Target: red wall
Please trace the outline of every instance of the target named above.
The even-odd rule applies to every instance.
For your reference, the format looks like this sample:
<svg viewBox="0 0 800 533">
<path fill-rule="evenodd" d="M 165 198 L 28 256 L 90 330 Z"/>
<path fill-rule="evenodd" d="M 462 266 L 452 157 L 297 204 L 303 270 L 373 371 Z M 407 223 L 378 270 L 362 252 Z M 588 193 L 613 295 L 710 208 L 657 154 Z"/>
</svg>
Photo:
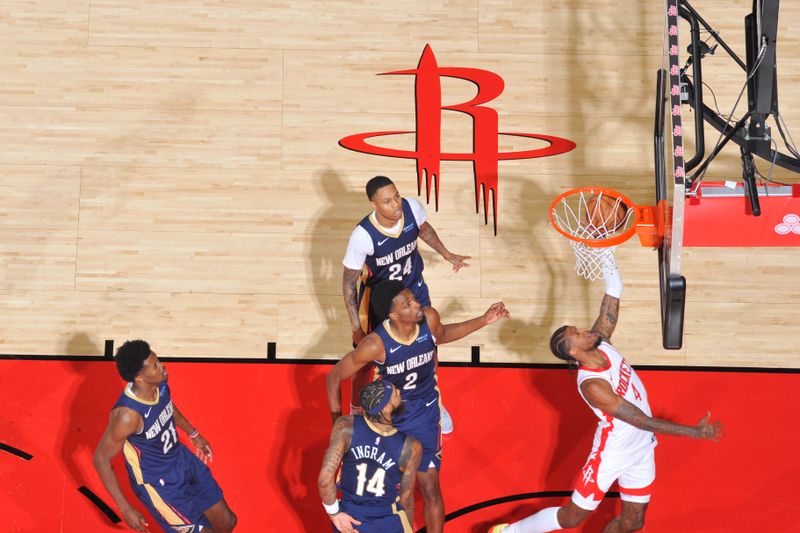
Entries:
<svg viewBox="0 0 800 533">
<path fill-rule="evenodd" d="M 794 421 L 800 377 L 797 373 L 714 372 L 642 370 L 655 415 L 685 423 L 695 423 L 709 410 L 726 425 L 726 436 L 718 443 L 662 436 L 657 451 L 657 480 L 647 518 L 646 532 L 676 532 L 797 531 L 800 507 L 793 488 L 800 475 L 800 458 L 796 452 L 800 431 Z M 216 456 L 212 468 L 239 520 L 238 533 L 330 531 L 316 490 L 316 478 L 330 427 L 323 382 L 328 365 L 168 362 L 174 401 L 211 442 Z M 445 438 L 442 483 L 448 513 L 492 499 L 533 492 L 568 491 L 591 446 L 595 420 L 576 392 L 573 374 L 564 369 L 442 368 L 440 381 L 446 404 L 455 420 L 456 432 Z M 0 441 L 33 454 L 30 462 L 0 451 L 0 530 L 15 532 L 100 532 L 118 529 L 76 489 L 84 484 L 107 502 L 112 503 L 91 467 L 91 453 L 107 422 L 108 412 L 122 386 L 112 362 L 26 361 L 0 360 Z M 498 521 L 519 517 L 565 500 L 558 498 L 530 499 L 484 507 L 447 522 L 447 532 L 477 532 Z M 582 530 L 598 532 L 615 511 L 618 500 L 609 498 Z M 127 488 L 121 461 L 116 469 Z"/>
</svg>

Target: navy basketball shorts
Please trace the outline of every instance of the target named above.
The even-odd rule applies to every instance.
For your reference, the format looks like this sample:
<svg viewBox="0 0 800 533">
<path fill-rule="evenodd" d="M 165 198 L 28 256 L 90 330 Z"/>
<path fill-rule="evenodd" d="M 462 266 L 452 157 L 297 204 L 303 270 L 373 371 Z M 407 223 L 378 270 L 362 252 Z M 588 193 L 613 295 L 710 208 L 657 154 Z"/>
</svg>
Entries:
<svg viewBox="0 0 800 533">
<path fill-rule="evenodd" d="M 414 533 L 409 520 L 399 504 L 393 504 L 389 507 L 377 509 L 365 509 L 365 506 L 359 506 L 343 500 L 340 507 L 341 510 L 361 522 L 361 525 L 356 525 L 355 528 L 359 533 Z M 332 530 L 337 533 L 338 531 L 334 525 Z"/>
<path fill-rule="evenodd" d="M 423 449 L 419 472 L 425 472 L 430 468 L 441 469 L 442 447 L 440 417 L 440 401 L 438 392 L 427 400 L 405 400 L 405 412 L 394 424 L 398 430 L 417 439 L 421 444 Z"/>
<path fill-rule="evenodd" d="M 165 532 L 200 532 L 200 526 L 211 528 L 210 523 L 202 513 L 223 499 L 223 492 L 213 477 L 209 468 L 184 445 L 178 447 L 178 457 L 173 468 L 164 473 L 162 477 L 140 485 L 131 477 L 131 484 L 135 493 L 141 502 L 148 508 Z"/>
</svg>

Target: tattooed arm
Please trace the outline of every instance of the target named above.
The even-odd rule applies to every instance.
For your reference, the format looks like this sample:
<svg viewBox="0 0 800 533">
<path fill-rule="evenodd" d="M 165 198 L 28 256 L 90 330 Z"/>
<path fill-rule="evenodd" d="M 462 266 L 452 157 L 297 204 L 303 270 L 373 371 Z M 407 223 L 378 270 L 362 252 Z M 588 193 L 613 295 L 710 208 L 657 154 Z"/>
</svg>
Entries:
<svg viewBox="0 0 800 533">
<path fill-rule="evenodd" d="M 449 252 L 439 238 L 433 227 L 426 221 L 420 227 L 419 237 L 442 256 L 446 260 L 452 264 L 454 272 L 458 272 L 463 267 L 471 266 L 465 262 L 471 256 L 463 256 Z"/>
<path fill-rule="evenodd" d="M 688 426 L 648 416 L 643 411 L 614 392 L 609 382 L 602 379 L 592 378 L 582 382 L 580 386 L 582 392 L 588 403 L 594 407 L 614 417 L 643 430 L 657 433 L 690 437 L 717 441 L 721 438 L 723 431 L 722 423 L 718 421 L 709 424 L 710 412 L 695 426 Z"/>
<path fill-rule="evenodd" d="M 605 339 L 609 339 L 616 328 L 619 310 L 619 299 L 606 293 L 602 301 L 599 315 L 591 329 Z"/>
<path fill-rule="evenodd" d="M 422 449 L 420 442 L 410 436 L 407 436 L 400 457 L 400 469 L 404 474 L 400 483 L 400 492 L 399 497 L 401 505 L 404 507 L 409 522 L 413 522 L 414 516 L 414 486 L 416 475 L 421 461 Z"/>
<path fill-rule="evenodd" d="M 337 494 L 335 476 L 343 457 L 350 445 L 354 424 L 353 417 L 347 416 L 338 418 L 334 426 L 330 438 L 329 446 L 326 451 L 318 478 L 318 490 L 324 505 L 334 505 L 337 500 Z M 328 515 L 337 530 L 343 532 L 355 531 L 352 525 L 359 525 L 359 522 L 346 513 L 341 511 Z"/>
<path fill-rule="evenodd" d="M 342 281 L 342 289 L 346 308 L 351 325 L 353 345 L 356 346 L 363 338 L 366 335 L 361 326 L 358 309 L 357 292 L 357 286 L 358 280 L 361 274 L 360 270 L 355 270 L 344 267 Z"/>
</svg>

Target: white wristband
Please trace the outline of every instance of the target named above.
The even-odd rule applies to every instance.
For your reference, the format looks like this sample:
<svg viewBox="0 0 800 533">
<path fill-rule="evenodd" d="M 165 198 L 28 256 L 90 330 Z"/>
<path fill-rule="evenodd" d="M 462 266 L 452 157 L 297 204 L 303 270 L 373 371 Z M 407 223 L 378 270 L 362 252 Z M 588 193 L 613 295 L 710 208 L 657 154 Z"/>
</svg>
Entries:
<svg viewBox="0 0 800 533">
<path fill-rule="evenodd" d="M 337 499 L 334 503 L 329 505 L 322 502 L 323 506 L 324 507 L 327 514 L 332 515 L 339 513 L 339 500 Z"/>
<path fill-rule="evenodd" d="M 603 264 L 603 277 L 605 285 L 605 293 L 618 299 L 620 298 L 623 290 L 623 284 L 620 273 L 613 261 L 611 264 Z"/>
</svg>

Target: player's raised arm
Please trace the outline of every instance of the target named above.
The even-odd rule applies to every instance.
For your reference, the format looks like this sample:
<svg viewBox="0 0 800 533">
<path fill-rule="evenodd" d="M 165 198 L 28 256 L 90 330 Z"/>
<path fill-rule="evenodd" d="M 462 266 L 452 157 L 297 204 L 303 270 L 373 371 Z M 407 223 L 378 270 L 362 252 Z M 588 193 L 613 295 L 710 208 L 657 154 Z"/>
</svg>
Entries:
<svg viewBox="0 0 800 533">
<path fill-rule="evenodd" d="M 503 318 L 507 318 L 511 315 L 505 307 L 503 302 L 498 302 L 491 305 L 484 314 L 469 320 L 457 323 L 442 325 L 440 316 L 436 310 L 432 308 L 425 308 L 424 312 L 431 331 L 436 338 L 436 344 L 444 344 L 458 340 L 478 330 Z"/>
<path fill-rule="evenodd" d="M 433 227 L 426 221 L 420 225 L 419 238 L 440 254 L 442 257 L 453 265 L 453 271 L 458 272 L 461 268 L 471 266 L 465 261 L 472 256 L 465 256 L 451 253 L 441 241 Z"/>
<path fill-rule="evenodd" d="M 616 327 L 619 314 L 619 303 L 623 288 L 621 276 L 612 255 L 603 266 L 605 289 L 605 293 L 602 301 L 599 315 L 591 329 L 605 339 L 610 339 Z"/>
<path fill-rule="evenodd" d="M 422 444 L 411 436 L 407 436 L 401 453 L 399 467 L 404 474 L 401 479 L 399 499 L 401 504 L 404 508 L 409 521 L 413 523 L 414 515 L 414 485 L 416 477 L 416 473 L 419 467 L 422 455 Z"/>
<path fill-rule="evenodd" d="M 353 431 L 354 422 L 351 416 L 337 418 L 330 436 L 329 446 L 326 451 L 318 478 L 318 489 L 323 505 L 330 519 L 339 532 L 355 531 L 353 527 L 362 523 L 339 510 L 339 503 L 336 497 L 337 490 L 335 477 L 344 455 L 349 447 Z"/>
<path fill-rule="evenodd" d="M 346 354 L 329 372 L 326 379 L 326 387 L 331 415 L 334 421 L 341 416 L 341 383 L 352 376 L 369 362 L 384 360 L 385 355 L 383 343 L 377 334 L 369 334 L 359 343 L 358 347 Z"/>
<path fill-rule="evenodd" d="M 142 514 L 131 506 L 121 490 L 111 464 L 111 460 L 122 451 L 125 442 L 129 436 L 138 431 L 142 421 L 141 415 L 125 407 L 119 407 L 111 411 L 108 425 L 94 453 L 93 460 L 94 466 L 105 488 L 116 504 L 126 523 L 131 529 L 142 532 L 149 531 L 147 522 Z"/>
<path fill-rule="evenodd" d="M 722 423 L 718 421 L 709 424 L 710 412 L 695 426 L 688 426 L 648 416 L 640 409 L 614 392 L 610 384 L 602 379 L 587 379 L 581 383 L 580 387 L 583 394 L 590 405 L 614 417 L 643 430 L 658 433 L 718 441 L 723 433 Z"/>
</svg>

